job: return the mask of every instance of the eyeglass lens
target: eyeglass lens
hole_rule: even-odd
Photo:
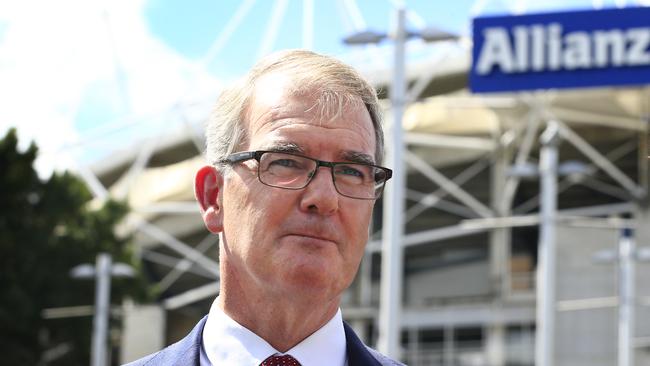
[[[309,183],[317,168],[318,162],[308,158],[285,153],[267,152],[260,157],[259,174],[259,179],[265,184],[282,188],[297,189],[303,188]],[[357,198],[372,199],[380,194],[385,181],[385,172],[381,169],[363,164],[349,163],[336,163],[333,169],[334,184],[338,192],[343,195]]]

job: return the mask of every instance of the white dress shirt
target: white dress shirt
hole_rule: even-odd
[[[202,349],[201,366],[219,366],[226,365],[257,366],[268,357],[276,354],[281,355],[288,354],[294,357],[303,366],[347,366],[346,341],[340,309],[325,325],[291,349],[284,353],[278,351],[266,341],[225,314],[215,300],[211,307],[202,336]]]

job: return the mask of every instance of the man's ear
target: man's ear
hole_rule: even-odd
[[[222,198],[223,176],[217,169],[212,166],[204,166],[197,171],[195,178],[195,196],[200,206],[202,218],[208,230],[213,233],[220,233],[223,229],[223,211],[221,206]]]

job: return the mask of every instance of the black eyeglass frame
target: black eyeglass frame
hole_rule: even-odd
[[[220,164],[235,164],[254,159],[258,162],[257,172],[258,180],[263,184],[268,186],[282,189],[297,190],[306,188],[317,174],[319,169],[318,168],[322,166],[330,168],[332,181],[337,192],[343,196],[355,199],[370,200],[375,200],[381,197],[386,183],[392,176],[392,170],[388,168],[372,164],[357,162],[332,162],[324,161],[299,154],[291,152],[268,150],[257,150],[253,151],[244,151],[231,154],[217,162]],[[289,155],[307,159],[316,162],[316,167],[313,174],[302,187],[287,187],[268,184],[262,181],[260,174],[261,158],[266,153],[277,153]],[[376,168],[384,171],[386,177],[379,191],[374,198],[367,198],[350,196],[340,192],[336,182],[336,178],[334,172],[334,168],[338,165],[348,165],[355,164]]]

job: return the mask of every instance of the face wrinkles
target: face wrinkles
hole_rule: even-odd
[[[299,118],[265,121],[257,120],[263,126],[257,127],[255,135],[265,137],[258,143],[251,141],[249,150],[268,150],[295,153],[326,161],[344,161],[374,164],[374,134],[367,130],[358,128],[357,122],[340,120],[318,124],[310,120]],[[332,139],[314,139],[313,136],[327,136],[325,135],[338,136]],[[322,152],[330,152],[327,157],[322,156]]]
[[[279,152],[302,155],[307,157],[314,158],[306,153],[304,149],[299,145],[293,142],[286,142],[280,141],[261,146],[258,150]],[[330,161],[333,162],[350,162],[375,165],[374,159],[368,154],[356,151],[342,151],[336,161]]]

